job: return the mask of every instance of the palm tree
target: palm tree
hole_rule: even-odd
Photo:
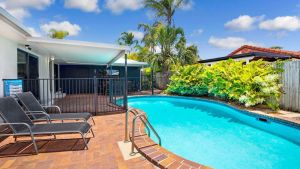
[[[186,44],[186,39],[185,37],[181,37],[181,38],[178,42],[175,47],[176,47],[177,51],[177,56],[178,62],[181,66],[189,64],[196,64],[199,59],[198,50],[197,46],[193,45],[187,47]]]
[[[123,32],[122,34],[121,32],[121,36],[118,40],[118,43],[121,45],[127,45],[131,47],[132,49],[132,45],[136,46],[138,43],[137,39],[136,41],[134,35],[132,32]]]
[[[156,52],[155,48],[157,45],[158,31],[163,25],[162,23],[158,22],[153,25],[143,24],[139,24],[138,29],[142,29],[144,32],[144,36],[142,40],[142,42],[146,45],[144,46],[149,48],[151,53],[155,53]]]
[[[185,49],[184,55],[181,56],[182,64],[182,65],[186,65],[195,64],[200,60],[198,53],[198,49],[197,46],[193,45],[189,46]]]
[[[174,53],[176,50],[175,46],[181,38],[182,37],[184,36],[184,32],[182,28],[168,27],[163,26],[158,32],[158,44],[160,48],[161,51],[160,54],[155,54],[151,60],[152,65],[155,65],[155,67],[160,67],[162,72],[167,72],[170,68],[170,66],[176,64],[177,60],[175,53]]]
[[[173,17],[175,13],[176,9],[177,9],[182,5],[188,1],[190,0],[145,0],[145,7],[147,7],[155,11],[157,17],[164,18],[168,26],[171,26],[173,22]]]
[[[59,30],[51,29],[49,32],[48,36],[51,38],[56,39],[63,39],[69,35],[69,32],[67,31]]]

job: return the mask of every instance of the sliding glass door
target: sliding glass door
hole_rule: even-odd
[[[31,91],[35,96],[39,98],[39,83],[37,79],[39,78],[39,62],[38,57],[34,55],[19,49],[18,50],[18,56],[17,60],[18,68],[18,79],[22,79],[23,81],[23,91]]]

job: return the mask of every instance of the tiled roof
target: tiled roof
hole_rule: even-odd
[[[274,49],[259,47],[247,45],[245,45],[237,49],[228,55],[228,57],[239,54],[241,54],[253,52],[260,52],[271,53],[283,55],[289,55],[293,57],[299,58],[300,60],[300,52],[291,51],[278,49]]]

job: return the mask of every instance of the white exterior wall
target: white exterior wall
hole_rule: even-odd
[[[3,79],[17,79],[17,52],[18,48],[34,55],[38,57],[39,63],[39,78],[45,78],[43,79],[49,78],[49,63],[50,57],[46,56],[42,56],[36,53],[27,50],[22,47],[18,46],[17,42],[7,39],[2,36],[0,36],[0,85],[0,97],[4,96],[3,90],[4,92]]]
[[[17,78],[17,43],[13,41],[7,39],[1,36],[0,37],[0,97],[4,96],[3,95],[4,86],[3,85],[3,79],[10,79]]]
[[[53,89],[54,87],[54,82],[50,82],[49,80],[43,81],[44,80],[40,81],[40,95],[41,103],[45,105],[49,105],[51,101],[50,99],[51,97],[50,91],[51,92],[50,88],[50,84],[47,85],[47,83],[52,83]],[[53,77],[50,77],[50,71],[49,73],[50,68],[49,67],[50,57],[46,56],[39,56],[39,78],[42,79],[49,79]],[[54,93],[51,94],[54,95]],[[48,95],[48,99],[47,97]]]

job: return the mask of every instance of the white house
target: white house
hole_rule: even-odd
[[[23,25],[6,11],[2,8],[0,8],[0,97],[4,96],[4,88],[3,79],[16,79],[20,78],[35,79],[48,79],[56,77],[60,78],[60,71],[55,71],[55,69],[68,69],[77,64],[77,70],[80,65],[82,69],[88,65],[97,66],[101,66],[105,68],[109,66],[114,67],[124,66],[125,61],[124,56],[129,49],[127,46],[122,46],[109,44],[78,41],[64,40],[32,37],[25,26]],[[138,72],[142,66],[146,66],[147,63],[128,60],[128,67],[137,68]]]

